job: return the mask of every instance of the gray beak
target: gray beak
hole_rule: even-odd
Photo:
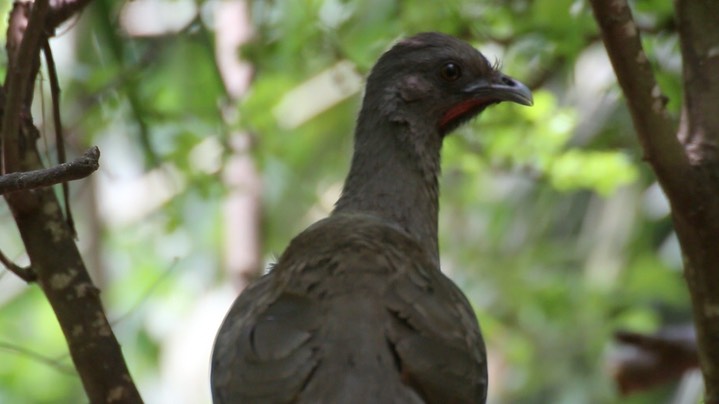
[[[508,76],[501,74],[499,79],[491,82],[487,80],[482,80],[468,85],[464,90],[465,93],[473,95],[475,97],[489,100],[514,102],[523,105],[529,106],[533,105],[533,99],[531,91],[525,84]]]

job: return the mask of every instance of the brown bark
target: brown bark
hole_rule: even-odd
[[[691,296],[698,341],[699,357],[705,382],[707,403],[719,403],[719,161],[717,149],[719,134],[719,20],[719,2],[712,0],[676,0],[677,22],[683,59],[684,97],[682,120],[678,129],[666,113],[662,96],[642,48],[638,32],[626,0],[592,0],[591,3],[608,53],[632,116],[636,132],[646,156],[671,204],[673,221],[683,252],[686,279]]]
[[[56,315],[68,343],[70,354],[90,401],[94,403],[137,403],[142,401],[131,379],[118,343],[105,316],[98,290],[92,283],[73,238],[72,232],[61,212],[61,206],[51,188],[46,187],[33,190],[24,189],[6,194],[5,198],[13,214],[31,263],[30,274],[42,288]],[[58,1],[38,0],[34,3],[15,3],[9,23],[7,45],[9,63],[4,85],[5,93],[2,122],[3,162],[4,173],[15,173],[43,169],[36,145],[38,136],[30,115],[34,81],[39,69],[39,55],[44,42],[59,22],[70,17],[64,7],[73,7],[74,12],[88,1]]]
[[[99,159],[100,153],[98,147],[93,147],[80,157],[68,163],[63,163],[54,167],[24,172],[13,172],[0,176],[0,196],[10,192],[49,186],[69,181],[85,178],[91,174],[99,168]]]
[[[719,403],[719,155],[717,149],[719,132],[719,2],[711,0],[680,0],[675,3],[683,63],[684,108],[679,136],[694,167],[698,182],[692,210],[674,212],[675,226],[684,252],[685,272],[691,295],[699,349],[699,356],[706,387],[706,403]],[[681,193],[669,197],[681,198]]]

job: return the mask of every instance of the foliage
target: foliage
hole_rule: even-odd
[[[283,124],[277,111],[292,90],[342,61],[348,61],[358,75],[365,75],[378,56],[397,38],[420,31],[438,30],[468,39],[492,58],[500,59],[506,72],[536,88],[534,108],[499,104],[444,142],[440,239],[443,266],[473,300],[492,356],[491,397],[502,402],[614,402],[618,399],[605,364],[616,328],[651,331],[668,321],[688,321],[688,300],[680,272],[678,254],[663,201],[641,159],[625,109],[612,82],[607,58],[597,51],[597,32],[586,4],[579,0],[387,1],[295,0],[250,2],[255,35],[240,53],[254,68],[252,87],[236,105],[230,101],[214,61],[212,13],[216,1],[196,1],[196,15],[179,33],[145,37],[127,35],[118,27],[124,2],[97,0],[59,41],[73,45],[60,68],[65,126],[72,128],[72,145],[76,150],[98,143],[103,153],[101,177],[134,178],[151,171],[169,185],[168,195],[132,219],[107,217],[101,210],[115,198],[144,201],[165,192],[164,187],[143,195],[115,184],[100,201],[100,215],[86,207],[94,188],[73,183],[73,196],[86,201],[74,205],[87,256],[97,256],[98,281],[133,373],[148,401],[160,401],[167,344],[181,323],[206,296],[226,282],[220,270],[225,222],[221,207],[228,190],[218,174],[228,161],[230,133],[239,129],[253,134],[252,157],[263,174],[262,254],[268,261],[282,250],[292,236],[329,210],[348,166],[352,129],[361,94],[358,90],[294,126]],[[83,402],[79,381],[61,369],[71,368],[60,330],[37,287],[8,286],[6,274],[0,288],[16,292],[0,304],[0,402]],[[664,25],[673,12],[665,1],[638,1],[638,14],[653,30],[645,35],[649,57],[659,70],[662,87],[676,113],[681,93],[676,38]],[[3,227],[0,246],[11,257],[22,257],[20,243],[10,226]],[[220,149],[209,166],[197,162],[197,151],[208,139]],[[673,393],[666,390],[633,397],[631,402],[654,402]],[[29,349],[61,363],[53,366],[4,345]],[[322,92],[301,102],[320,103]]]

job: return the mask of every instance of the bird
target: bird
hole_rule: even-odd
[[[437,231],[441,143],[448,134],[490,106],[504,101],[532,106],[532,93],[526,85],[504,74],[472,45],[446,34],[426,32],[399,41],[381,56],[368,75],[355,130],[353,157],[341,194],[329,216],[316,222],[292,239],[269,272],[245,289],[233,303],[216,336],[211,363],[211,385],[214,403],[485,403],[488,379],[486,350],[476,316],[463,292],[440,269]]]

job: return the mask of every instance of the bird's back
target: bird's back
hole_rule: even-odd
[[[478,51],[465,42],[440,33],[422,33],[397,43],[381,56],[369,74],[355,131],[354,154],[341,196],[329,218],[315,224],[294,239],[272,272],[239,296],[219,332],[213,357],[213,391],[216,402],[405,403],[409,402],[446,403],[484,403],[487,384],[486,355],[476,319],[469,303],[456,286],[439,271],[438,230],[440,151],[445,136],[490,106],[504,101],[532,105],[531,91],[523,84],[502,73]]]
[[[252,285],[237,299],[218,334],[212,361],[213,395],[216,403],[285,402],[328,403],[458,403],[483,402],[486,394],[486,366],[483,342],[471,307],[457,287],[438,270],[416,241],[401,230],[368,215],[335,215],[314,225],[294,239],[271,273]]]

